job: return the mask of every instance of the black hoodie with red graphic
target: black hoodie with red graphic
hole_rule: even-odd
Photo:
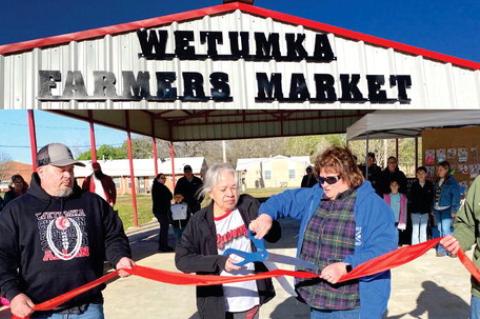
[[[26,194],[9,203],[0,214],[0,291],[10,300],[20,293],[25,293],[36,304],[50,299],[103,276],[105,259],[115,265],[123,257],[131,257],[129,244],[120,219],[107,202],[95,194],[81,191],[77,186],[69,197],[52,197],[41,188],[39,176],[34,172],[30,188]],[[100,286],[73,299],[58,310],[89,303],[99,303],[103,301],[101,291],[105,286]]]

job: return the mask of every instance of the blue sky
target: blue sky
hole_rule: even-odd
[[[353,30],[480,62],[480,0],[471,0],[445,1],[411,0],[393,1],[365,0],[361,1],[345,0],[341,1],[335,0],[257,0],[255,4],[262,7],[323,22]],[[222,0],[138,0],[134,1],[118,0],[94,0],[72,1],[48,0],[23,0],[10,2],[0,10],[0,44],[11,43],[148,18],[219,4]],[[71,145],[75,153],[88,148],[89,142],[88,127],[86,123],[69,119],[44,112],[36,112],[38,145],[59,141]],[[26,162],[30,161],[28,134],[25,111],[0,111],[0,153],[8,154],[12,159]],[[97,126],[97,144],[120,144],[125,138],[125,133]]]

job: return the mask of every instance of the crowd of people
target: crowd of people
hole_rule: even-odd
[[[465,204],[460,207],[460,187],[450,171],[448,162],[437,163],[435,180],[428,180],[426,167],[417,168],[415,181],[408,188],[406,175],[399,169],[396,157],[389,157],[383,171],[376,163],[375,154],[369,152],[365,165],[358,165],[349,148],[331,147],[316,157],[313,167],[308,167],[300,188],[288,190],[273,196],[261,204],[252,196],[241,194],[238,175],[230,164],[214,164],[207,170],[204,180],[193,175],[190,165],[183,166],[184,176],[180,178],[172,192],[166,185],[167,175],[156,175],[152,185],[152,212],[160,224],[158,248],[160,252],[175,252],[175,263],[178,270],[189,273],[237,276],[264,272],[268,270],[261,261],[238,267],[239,256],[225,256],[224,252],[229,248],[249,252],[256,250],[249,237],[249,232],[270,242],[277,242],[282,236],[279,218],[296,218],[300,223],[297,242],[297,258],[318,266],[318,278],[296,280],[295,289],[299,299],[310,307],[310,318],[381,318],[385,315],[390,294],[391,276],[389,271],[344,283],[337,283],[341,277],[362,263],[396,249],[410,218],[412,225],[412,244],[424,242],[428,237],[428,224],[433,225],[431,232],[432,237],[445,237],[437,249],[437,256],[455,256],[460,248],[467,249],[476,244],[475,263],[480,263],[480,240],[477,229],[480,219],[480,178],[476,179],[466,196]],[[103,317],[102,285],[51,311],[33,313],[33,306],[103,276],[103,260],[107,260],[125,277],[134,265],[127,237],[120,219],[113,209],[116,201],[115,185],[110,177],[103,173],[98,163],[92,163],[93,172],[80,187],[75,182],[73,166],[83,164],[74,159],[66,145],[54,143],[41,148],[37,155],[37,166],[29,186],[20,175],[12,176],[10,189],[5,195],[0,216],[0,292],[10,303],[12,313],[18,317],[91,319]],[[197,304],[200,318],[259,318],[260,307],[276,296],[270,278],[217,286],[197,287]],[[473,280],[472,301],[472,319],[480,318],[480,285]],[[171,225],[176,237],[176,248],[169,245],[168,234]]]

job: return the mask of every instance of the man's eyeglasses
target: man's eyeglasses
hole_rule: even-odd
[[[319,184],[322,185],[326,182],[327,184],[332,185],[338,182],[341,178],[340,176],[331,176],[325,177],[319,176]]]

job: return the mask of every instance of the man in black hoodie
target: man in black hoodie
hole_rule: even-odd
[[[27,193],[7,205],[0,215],[0,233],[2,237],[0,244],[0,293],[10,300],[12,314],[19,317],[31,316],[34,304],[43,302],[103,276],[103,264],[105,259],[109,261],[118,269],[127,269],[133,266],[129,244],[121,222],[108,203],[95,194],[82,191],[74,182],[73,166],[83,164],[74,160],[71,152],[64,144],[47,144],[37,154],[38,169],[32,176],[31,185]],[[99,286],[77,297],[49,313],[35,313],[33,318],[45,318],[53,313],[75,318],[87,315],[91,318],[103,318],[103,300],[101,291],[105,286]],[[122,270],[119,275],[128,276],[127,272]]]
[[[404,173],[399,169],[398,164],[397,158],[393,156],[390,156],[387,161],[387,167],[381,172],[380,178],[378,182],[379,187],[376,192],[382,195],[390,193],[390,182],[395,179],[399,185],[399,192],[403,194],[407,194],[407,179]]]

